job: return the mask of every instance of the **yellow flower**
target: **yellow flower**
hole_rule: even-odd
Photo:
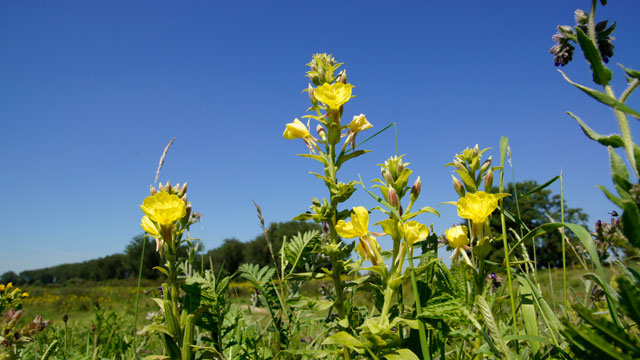
[[[366,119],[365,114],[361,114],[357,116],[354,116],[352,121],[351,122],[348,126],[350,130],[350,132],[355,133],[366,130],[374,126]]]
[[[13,286],[12,282],[9,282],[6,286],[6,290],[8,290],[12,288]]]
[[[453,248],[464,247],[462,246],[468,245],[469,241],[468,236],[468,230],[466,226],[455,226],[450,228],[445,231],[446,237],[448,241],[450,246]]]
[[[457,258],[458,255],[461,254],[469,266],[473,266],[465,250],[472,250],[469,246],[468,229],[466,226],[462,225],[463,226],[455,226],[446,230],[445,234],[450,246],[454,248],[454,251],[450,258]]]
[[[497,208],[498,200],[509,195],[510,194],[490,194],[483,191],[479,191],[474,193],[468,193],[457,202],[458,215],[462,218],[471,220],[475,223],[480,224],[484,223],[488,216]]]
[[[155,237],[159,236],[158,230],[157,229],[155,225],[148,216],[147,217],[146,215],[142,217],[141,222],[141,226],[145,232]]]
[[[22,295],[23,298],[25,298],[29,297],[29,293],[27,292],[23,292]]]
[[[429,231],[426,225],[419,223],[416,221],[409,221],[404,223],[404,226],[400,227],[401,231],[403,232],[403,236],[406,240],[409,246],[413,246],[415,243],[425,239],[429,235]]]
[[[0,291],[4,291],[5,289],[5,285],[4,284],[0,284]]]
[[[286,124],[286,128],[283,134],[283,137],[288,140],[298,139],[299,138],[304,139],[311,136],[308,127],[304,125],[301,121],[296,118],[292,123]]]
[[[327,83],[317,87],[314,91],[315,98],[325,104],[333,110],[338,110],[342,105],[350,100],[353,86],[350,84],[344,84],[340,82],[335,83],[330,85]]]
[[[297,138],[303,139],[308,148],[311,153],[315,153],[315,147],[317,147],[316,140],[309,132],[308,124],[305,126],[301,121],[296,118],[294,122],[286,124],[286,128],[283,134],[283,137],[288,140],[299,139]]]
[[[186,203],[175,194],[169,194],[165,192],[159,192],[154,195],[145,198],[142,205],[140,205],[141,209],[149,218],[151,220],[162,226],[167,226],[182,218],[186,215]]]
[[[351,222],[348,223],[341,219],[336,226],[336,230],[341,237],[348,238],[359,238],[359,243],[355,249],[364,259],[370,259],[375,266],[383,262],[380,252],[380,247],[374,236],[371,236],[368,230],[369,214],[366,208],[361,206],[357,207],[354,207],[351,216]]]

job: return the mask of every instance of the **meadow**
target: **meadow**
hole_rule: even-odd
[[[625,103],[640,84],[640,72],[620,65],[627,83],[618,97],[610,84],[614,74],[607,64],[613,55],[614,23],[596,20],[596,9],[607,4],[605,0],[592,0],[590,11],[575,11],[575,25],[558,25],[551,53],[557,66],[567,66],[580,52],[588,62],[595,88],[577,83],[561,72],[566,81],[592,99],[611,108],[619,134],[599,135],[574,112],[568,112],[588,138],[606,147],[614,190],[599,187],[618,210],[611,213],[611,220],[597,221],[592,231],[572,221],[563,201],[563,173],[525,192],[507,188],[505,177],[511,165],[509,138],[502,136],[492,148],[469,144],[444,165],[452,170],[451,200],[443,204],[423,204],[421,176],[413,172],[407,156],[395,152],[379,165],[379,179],[344,179],[342,170],[360,156],[367,156],[366,142],[393,127],[392,123],[373,134],[368,117],[349,103],[355,92],[342,65],[332,54],[313,54],[306,73],[309,82],[304,91],[310,102],[305,114],[284,125],[283,139],[297,143],[301,157],[309,161],[312,177],[326,187],[327,192],[311,199],[308,209],[292,219],[317,223],[318,227],[284,238],[276,249],[260,206],[254,203],[270,261],[269,265],[242,263],[232,275],[215,268],[212,259],[197,260],[199,248],[188,229],[198,222],[197,201],[188,197],[188,185],[158,182],[170,142],[163,151],[148,198],[140,199],[141,227],[152,242],[144,251],[158,253],[162,261],[152,269],[160,274],[159,282],[141,280],[145,264],[141,260],[138,279],[106,282],[72,281],[47,286],[0,284],[0,359],[389,359],[640,359],[640,274],[634,253],[640,246],[640,147],[632,139],[629,122],[640,119],[640,113]],[[519,205],[553,184],[560,184],[560,211],[542,224],[527,223]],[[439,215],[437,206],[455,206],[460,221],[440,234],[427,223]],[[556,269],[541,261],[539,239],[552,234],[558,237]],[[344,205],[356,191],[368,194],[370,202],[348,207]],[[451,262],[444,262],[437,249],[449,249]],[[392,246],[384,249],[378,239],[389,236]],[[369,217],[373,212],[385,218],[373,224]]]

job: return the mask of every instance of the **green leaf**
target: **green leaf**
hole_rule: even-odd
[[[169,277],[169,274],[167,270],[160,266],[156,266],[152,268],[155,270],[158,270],[159,271],[168,277]]]
[[[500,347],[504,356],[508,359],[510,359],[510,353],[508,348],[503,338],[500,330],[494,318],[489,305],[484,297],[478,295],[475,300],[475,304],[482,315],[483,318],[486,325],[489,330],[491,335],[496,341]]]
[[[592,89],[576,83],[571,80],[566,74],[560,70],[557,70],[562,74],[566,81],[567,81],[598,101],[615,109],[631,115],[639,119],[640,119],[640,113],[639,113],[613,97],[610,96],[605,93]]]
[[[371,192],[371,191],[366,188],[362,179],[359,174],[359,177],[360,183],[365,191],[372,197],[386,208],[394,215],[396,219],[401,219],[401,216],[397,209],[389,204],[389,203]]]
[[[405,221],[409,220],[415,217],[420,214],[425,213],[430,213],[434,214],[439,217],[440,215],[438,211],[431,207],[426,206],[428,207],[424,207],[419,210],[415,212],[408,213],[403,215],[402,219]]]
[[[341,331],[325,339],[322,343],[324,345],[343,345],[348,347],[352,349],[362,349],[363,345],[361,341],[346,332]]]
[[[460,177],[462,181],[470,192],[474,192],[478,189],[477,188],[476,184],[473,178],[465,171],[458,170],[454,170]]]
[[[623,200],[622,205],[623,213],[621,218],[622,226],[622,232],[632,244],[636,247],[640,247],[640,212],[637,206],[633,201],[629,200]]]
[[[321,163],[326,167],[328,167],[328,161],[326,157],[327,156],[322,155],[304,154],[298,154],[298,156],[309,158],[319,161]]]
[[[629,192],[632,186],[629,180],[629,174],[623,161],[621,157],[610,147],[608,147],[609,154],[610,158],[610,164],[613,182],[620,196],[624,199],[630,199],[632,198]]]
[[[157,324],[150,324],[143,327],[143,329],[139,331],[143,333],[150,332],[159,332],[172,336],[172,335],[169,331],[166,326]]]
[[[613,194],[607,189],[601,185],[595,186],[600,189],[605,195],[608,199],[620,208],[623,208],[623,199]]]
[[[531,289],[527,281],[520,281],[520,286],[521,306],[526,334],[533,337],[539,337],[538,321],[534,303],[532,296],[533,296]],[[527,340],[531,346],[531,349],[534,354],[538,353],[540,348],[538,340]]]
[[[593,74],[593,81],[598,84],[605,86],[612,80],[612,72],[603,64],[602,59],[595,43],[585,34],[583,30],[576,26],[577,39],[587,61],[590,63]]]
[[[640,79],[640,71],[635,70],[624,67],[622,64],[618,64],[625,72],[627,76],[631,78]]]
[[[613,134],[613,135],[606,136],[599,134],[593,130],[588,126],[577,116],[570,112],[567,112],[567,114],[574,118],[580,125],[582,130],[588,138],[596,141],[605,146],[610,146],[615,148],[624,147],[624,143],[622,138],[618,135]]]
[[[420,358],[414,353],[411,350],[407,349],[396,349],[391,353],[387,353],[383,355],[383,357],[389,360],[420,360]]]
[[[535,193],[549,186],[561,177],[559,176],[555,176],[555,177],[541,185],[524,194],[521,195],[521,198],[523,198],[530,195]]]
[[[366,153],[370,152],[370,150],[356,150],[358,151],[351,152],[347,154],[341,153],[338,158],[336,165],[339,167],[345,162],[349,160],[360,156]],[[329,165],[324,165],[327,166]]]

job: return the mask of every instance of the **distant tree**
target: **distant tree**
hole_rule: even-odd
[[[534,228],[550,221],[548,215],[559,223],[561,219],[561,202],[560,195],[554,194],[547,188],[525,197],[521,196],[539,186],[536,181],[529,180],[516,183],[520,216],[523,223],[530,229]],[[537,267],[562,267],[562,239],[559,231],[555,231],[539,237],[535,240]],[[565,200],[564,208],[565,216],[565,222],[575,223],[587,227],[588,216],[579,208],[572,208],[568,207]],[[513,185],[509,183],[506,187],[511,196],[504,198],[504,208],[514,214],[517,214]],[[489,260],[501,263],[504,258],[503,241],[493,241],[494,250],[489,256]],[[502,232],[500,216],[492,216],[490,224],[492,232],[497,238]],[[568,264],[576,263],[577,259],[573,251],[567,245],[566,250]],[[514,229],[520,236],[520,229],[518,225],[507,218],[506,223],[507,229]],[[578,245],[578,241],[570,231],[565,231],[574,247]],[[529,255],[533,261],[533,243],[529,241],[526,245]],[[513,240],[513,235],[509,230],[508,237]],[[498,192],[498,188],[491,188],[491,192]]]
[[[237,270],[239,266],[245,262],[245,248],[247,244],[234,238],[224,240],[222,245],[217,248],[208,251],[204,257],[205,266],[209,266],[209,258],[210,258],[216,273],[222,270],[222,276],[228,276],[234,274]]]
[[[19,275],[12,271],[8,271],[1,275],[0,276],[0,284],[6,284],[10,282],[14,284],[20,284],[21,282]]]
[[[315,223],[300,221],[291,221],[287,222],[271,223],[268,229],[269,237],[273,247],[273,252],[277,255],[282,245],[284,237],[290,238],[299,233],[303,233],[310,230],[320,230],[320,226]],[[261,265],[273,265],[273,261],[271,256],[265,236],[261,234],[245,245],[245,253],[244,257],[246,262]]]
[[[142,255],[142,248],[145,241],[146,241],[142,273],[142,277],[148,279],[156,279],[162,274],[153,268],[156,266],[160,266],[162,260],[160,255],[156,250],[156,241],[152,238],[146,237],[143,235],[138,235],[132,239],[125,249],[126,263],[125,267],[128,277],[137,277],[140,267],[140,259]]]

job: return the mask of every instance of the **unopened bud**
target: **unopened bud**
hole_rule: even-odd
[[[315,89],[309,82],[307,91],[310,99],[313,104],[315,104],[317,103],[317,99],[315,97]]]
[[[490,169],[489,170],[485,176],[484,181],[484,187],[485,191],[489,190],[492,186],[493,182],[493,171],[494,170]]]
[[[185,182],[179,190],[177,195],[180,197],[182,197],[186,195],[187,189],[187,182]]]
[[[171,189],[171,185],[169,181],[167,181],[167,183],[165,185],[162,189],[163,193],[164,192],[170,193]]]
[[[188,204],[187,196],[185,193],[181,198],[182,201],[186,204]]]
[[[456,157],[453,161],[454,166],[455,166],[458,170],[467,172],[467,169],[463,163],[457,158]]]
[[[175,185],[174,185],[171,190],[171,193],[176,194],[180,191],[180,185],[179,183]]]
[[[325,128],[320,124],[318,124],[316,128],[317,133],[320,138],[324,141],[328,140],[327,139],[327,136]]]
[[[157,190],[152,186],[154,185],[150,185],[150,193],[152,196],[156,194],[157,192]]]
[[[388,186],[388,201],[390,205],[396,208],[398,207],[399,203],[399,202],[396,190],[391,186]]]
[[[418,176],[411,189],[411,194],[410,194],[413,199],[416,199],[419,195],[421,191],[421,180],[420,176]]]
[[[576,23],[581,24],[586,24],[588,21],[588,13],[580,9],[577,9],[574,14],[575,19]]]
[[[456,177],[452,175],[454,189],[458,195],[462,197],[463,196],[465,195],[465,190],[463,185]]]
[[[393,184],[394,182],[392,174],[387,170],[385,169],[382,170],[382,175],[387,184]]]
[[[186,212],[185,216],[188,220],[189,219],[192,211],[192,207],[191,204],[187,204],[186,208]]]
[[[477,157],[479,154],[479,147],[477,143],[473,149],[473,152],[472,153],[473,157]]]
[[[404,169],[404,165],[401,161],[398,163],[397,170],[397,175],[400,176],[400,175]]]
[[[343,70],[339,73],[337,78],[336,81],[345,84],[347,83],[347,79],[346,70],[347,69]]]
[[[63,314],[62,319],[64,323],[67,323],[69,315],[68,317],[68,314],[64,313],[66,314]]]
[[[492,157],[491,156],[485,161],[484,161],[480,169],[481,173],[485,172],[490,166],[492,161]]]
[[[598,235],[602,235],[603,229],[602,221],[601,220],[597,220],[595,226],[595,230]]]

